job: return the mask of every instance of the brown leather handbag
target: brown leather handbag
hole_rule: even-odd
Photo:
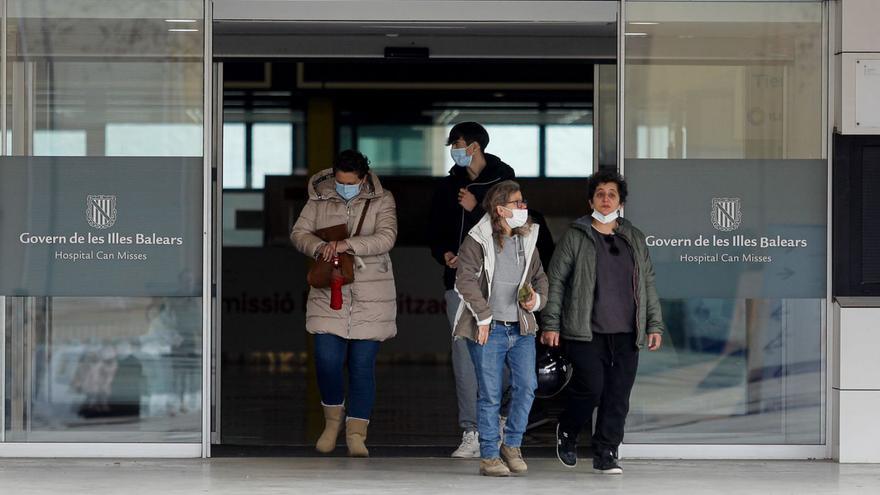
[[[312,265],[307,275],[307,281],[310,286],[316,288],[329,288],[334,266],[332,261],[325,261],[319,257]],[[314,234],[326,242],[337,242],[350,238],[346,224],[340,224],[316,230]],[[354,256],[347,253],[339,253],[340,270],[344,279],[343,286],[354,282]],[[372,199],[367,199],[364,206],[355,232],[352,237],[359,235]]]

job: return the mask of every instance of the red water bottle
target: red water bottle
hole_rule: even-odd
[[[342,287],[344,280],[339,265],[339,259],[338,255],[334,255],[333,260],[333,266],[334,266],[331,277],[330,286],[331,291],[330,304],[330,308],[334,310],[341,310],[343,305],[342,292]]]

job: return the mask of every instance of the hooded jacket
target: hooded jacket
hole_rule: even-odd
[[[479,325],[489,324],[493,319],[489,302],[491,293],[492,279],[495,270],[496,250],[490,216],[486,213],[479,223],[471,229],[459,252],[459,263],[456,275],[455,289],[462,302],[458,307],[453,332],[454,337],[463,337],[476,341]],[[539,225],[532,224],[529,233],[522,238],[527,265],[518,288],[530,284],[537,295],[537,301],[532,311],[527,311],[517,305],[521,335],[534,335],[538,329],[538,322],[534,314],[542,309],[547,304],[548,281],[543,269],[537,247]]]
[[[315,233],[319,229],[345,223],[351,234],[355,231],[367,199],[371,199],[359,236],[348,238],[349,252],[355,256],[355,277],[353,283],[343,286],[343,308],[337,311],[330,308],[330,289],[310,288],[306,311],[306,330],[312,334],[329,333],[348,339],[383,341],[396,335],[397,299],[391,259],[389,253],[396,241],[397,231],[396,205],[393,195],[383,188],[377,176],[371,172],[357,196],[346,202],[336,192],[333,169],[326,169],[313,176],[308,184],[308,200],[294,226],[290,236],[295,248],[312,259],[324,243]]]
[[[514,170],[495,155],[484,153],[486,165],[475,180],[471,180],[465,167],[453,166],[446,177],[442,179],[436,188],[433,198],[429,221],[429,230],[428,237],[432,255],[437,262],[444,266],[444,283],[446,290],[452,290],[455,284],[455,270],[446,266],[444,255],[447,252],[459,253],[459,248],[471,229],[485,214],[481,205],[487,191],[496,183],[515,178]],[[461,188],[465,188],[476,197],[477,205],[471,212],[467,212],[458,202],[458,193]]]
[[[543,332],[560,332],[562,338],[579,341],[592,341],[591,321],[596,283],[596,270],[597,256],[591,216],[584,216],[574,222],[557,246],[547,272],[549,280],[549,300],[542,314]],[[629,245],[634,259],[634,296],[636,300],[636,318],[637,346],[641,349],[645,344],[647,333],[661,334],[665,331],[659,299],[654,285],[654,270],[645,240],[645,235],[624,218],[617,218],[618,226],[613,232]]]

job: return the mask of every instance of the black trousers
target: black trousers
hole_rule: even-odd
[[[629,409],[629,402],[638,367],[638,349],[635,342],[635,332],[616,334],[595,334],[591,342],[563,340],[565,351],[574,368],[573,376],[567,388],[568,396],[566,408],[559,418],[561,429],[576,439],[585,424],[591,425],[593,410],[598,407],[596,426],[592,439],[592,447],[595,454],[609,449],[616,452],[623,439],[625,422]]]

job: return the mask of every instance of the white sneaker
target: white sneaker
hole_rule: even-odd
[[[479,436],[477,431],[469,432],[465,431],[462,436],[462,440],[460,445],[450,456],[454,458],[480,458]]]

